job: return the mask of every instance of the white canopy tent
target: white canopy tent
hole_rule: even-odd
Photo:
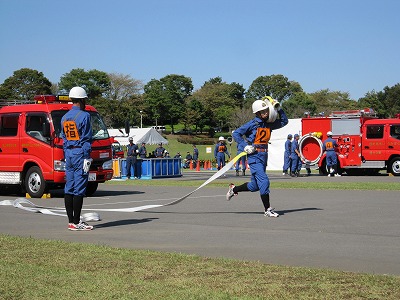
[[[282,170],[284,161],[285,142],[286,142],[288,134],[292,134],[294,136],[297,132],[301,137],[301,119],[289,119],[289,123],[285,127],[272,131],[271,136],[270,143],[268,147],[268,161],[267,170]]]
[[[121,144],[125,146],[129,144],[129,137],[132,137],[135,144],[140,144],[143,142],[150,145],[162,143],[167,145],[169,141],[162,137],[155,129],[151,128],[130,128],[129,135],[126,134],[124,129],[108,129],[109,135]]]

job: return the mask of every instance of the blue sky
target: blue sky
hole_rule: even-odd
[[[352,99],[356,100],[372,90],[381,91],[386,86],[392,86],[400,82],[400,17],[400,1],[396,0],[324,0],[141,0],[116,0],[112,1],[96,0],[0,0],[0,84],[20,68],[31,68],[42,72],[52,82],[58,82],[61,76],[75,68],[94,69],[106,72],[127,74],[146,83],[152,79],[159,79],[169,74],[178,74],[192,78],[195,90],[211,78],[219,76],[227,83],[236,82],[242,84],[247,89],[254,79],[260,76],[282,74],[290,80],[299,82],[305,91],[309,93],[324,89],[335,91],[349,92]]]

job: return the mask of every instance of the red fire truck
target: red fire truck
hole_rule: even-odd
[[[339,146],[337,150],[338,158],[338,167],[339,173],[345,172],[349,175],[370,175],[378,173],[381,170],[385,170],[395,176],[400,176],[400,117],[389,119],[380,119],[376,117],[372,109],[365,109],[363,110],[337,111],[332,113],[329,117],[311,117],[302,119],[302,137],[299,141],[300,152],[305,159],[306,163],[313,165],[318,164],[320,174],[325,175],[329,173],[326,167],[326,159],[322,149],[323,141],[327,138],[326,133],[331,130]]]
[[[65,166],[61,134],[61,119],[66,112],[71,109],[72,104],[67,96],[39,95],[29,104],[2,100],[0,111],[0,185],[21,185],[23,192],[27,192],[32,198],[40,198],[50,189],[63,188],[65,181]],[[106,127],[101,117],[94,107],[87,105],[85,110],[90,113],[93,133],[93,137],[91,157],[93,161],[89,173],[89,181],[86,192],[87,197],[91,195],[97,190],[98,184],[111,179],[113,172],[111,141]]]

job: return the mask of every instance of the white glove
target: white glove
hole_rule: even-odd
[[[94,160],[90,158],[88,159],[84,159],[83,167],[84,173],[88,173],[92,162]]]
[[[255,152],[256,151],[255,147],[251,145],[246,145],[248,146],[245,146],[244,150],[247,154],[251,154]]]

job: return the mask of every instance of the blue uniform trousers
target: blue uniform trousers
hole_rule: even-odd
[[[337,156],[335,151],[326,151],[326,164],[328,168],[336,166],[337,162]]]
[[[261,195],[265,195],[270,193],[269,186],[270,188],[270,182],[268,177],[266,173],[266,169],[268,158],[268,152],[260,152],[248,156],[248,162],[251,173],[251,181],[247,185],[248,189],[252,192],[259,191]]]
[[[291,160],[290,153],[285,152],[284,155],[284,160],[283,171],[286,172],[289,170],[291,170]]]
[[[83,148],[74,148],[68,149],[68,147],[65,151],[66,175],[66,182],[64,190],[65,194],[69,194],[79,196],[85,196],[88,179],[88,173],[84,173],[83,168],[83,164],[84,160],[83,155]]]
[[[223,152],[218,152],[217,155],[217,165],[218,169],[220,169],[224,167],[225,165],[225,153]]]

